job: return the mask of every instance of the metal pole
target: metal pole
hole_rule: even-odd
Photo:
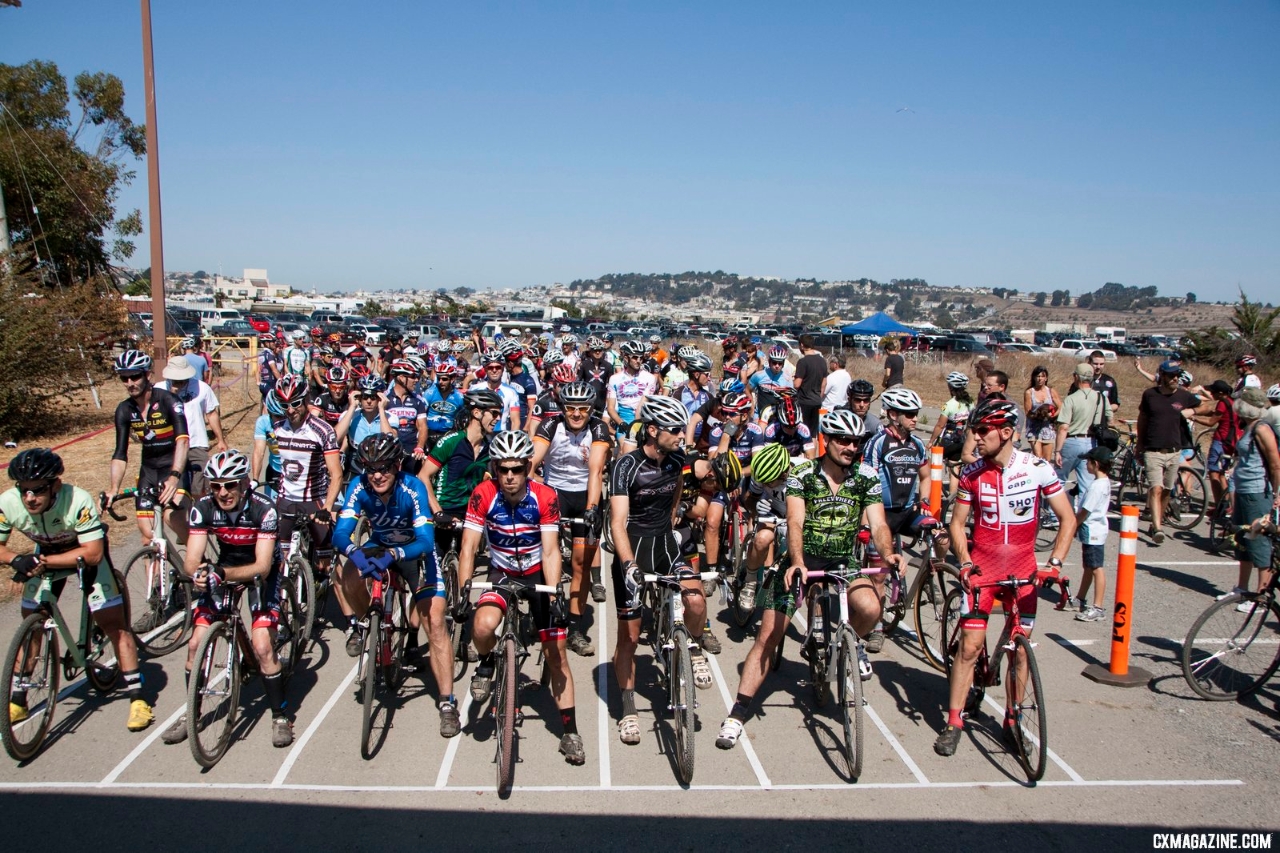
[[[8,252],[11,248],[10,238],[4,201],[2,187],[0,187],[0,252]]]
[[[159,170],[158,135],[153,54],[150,0],[141,0],[145,97],[146,103],[146,140],[147,148],[151,273],[153,340],[154,357],[158,360],[168,356],[165,323],[164,273]]]

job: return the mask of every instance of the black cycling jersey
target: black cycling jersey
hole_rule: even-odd
[[[189,513],[190,531],[205,532],[219,543],[219,567],[237,567],[251,565],[256,561],[256,543],[263,539],[275,540],[277,536],[278,520],[276,508],[272,502],[256,492],[251,491],[244,495],[238,506],[230,511],[223,510],[211,495],[199,499]]]
[[[561,413],[561,408],[559,403],[551,391],[545,391],[537,397],[533,410],[533,416],[541,420],[547,419]]]
[[[182,401],[171,392],[153,387],[150,391],[150,398],[145,416],[132,397],[119,403],[115,413],[116,447],[112,459],[127,461],[130,433],[142,444],[141,466],[159,471],[167,471],[173,467],[174,453],[177,441],[188,437],[187,422]]]
[[[679,496],[677,486],[685,461],[684,454],[677,452],[669,454],[659,462],[652,459],[640,448],[619,458],[616,463],[610,481],[610,495],[627,495],[630,501],[627,531],[629,537],[662,535],[671,532],[671,518],[673,507]]]
[[[594,406],[597,412],[604,412],[609,380],[614,371],[606,356],[597,359],[590,355],[584,355],[580,362],[578,369],[580,379],[595,388],[597,394]]]
[[[370,367],[370,362],[372,357],[369,351],[363,345],[357,345],[347,353],[347,358],[348,362],[352,368],[363,367]]]
[[[309,401],[310,405],[319,409],[321,418],[334,429],[349,406],[350,398],[339,401],[334,400],[330,391],[326,390],[312,397]]]

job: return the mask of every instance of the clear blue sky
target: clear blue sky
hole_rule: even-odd
[[[757,275],[928,279],[931,283],[1084,292],[1110,281],[1228,300],[1239,284],[1253,297],[1280,298],[1280,4],[1259,2],[895,4],[811,3],[374,3],[154,0],[166,266],[175,269],[267,267],[273,280],[321,290],[358,287],[523,286],[622,271],[724,270]],[[0,9],[0,61],[54,60],[69,77],[81,70],[109,70],[125,80],[131,114],[143,121],[139,4],[134,0],[28,0],[22,9]],[[145,166],[124,204],[145,209]]]

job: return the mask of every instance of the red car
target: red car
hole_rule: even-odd
[[[249,314],[246,318],[255,331],[262,333],[270,331],[272,327],[270,318],[261,314]]]

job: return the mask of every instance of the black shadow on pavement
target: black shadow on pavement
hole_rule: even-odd
[[[1217,583],[1203,577],[1174,569],[1160,566],[1146,560],[1138,560],[1137,568],[1146,572],[1154,577],[1174,583],[1188,590],[1202,594],[1212,598],[1223,591]]]

